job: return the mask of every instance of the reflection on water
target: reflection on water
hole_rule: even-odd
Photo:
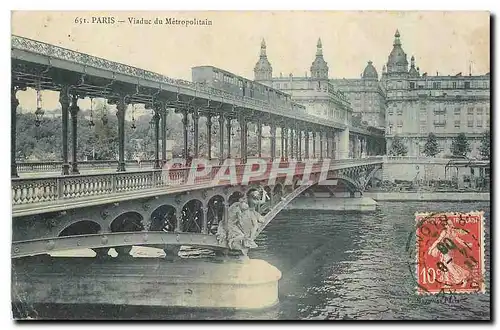
[[[37,306],[38,315],[58,318],[155,319],[368,319],[490,319],[489,260],[489,203],[459,203],[381,202],[377,211],[369,214],[298,211],[282,212],[259,237],[257,241],[259,248],[251,251],[250,257],[266,260],[281,270],[283,275],[280,285],[280,303],[276,307],[260,311],[206,310],[179,308],[108,306]],[[415,211],[466,211],[485,210],[485,238],[486,294],[461,295],[458,301],[445,301],[430,297],[420,297],[415,294],[415,284],[408,266],[410,257],[405,243],[412,232]]]

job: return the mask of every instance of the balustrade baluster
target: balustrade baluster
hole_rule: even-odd
[[[88,193],[89,180],[91,180],[91,177],[90,179],[82,178],[81,191],[81,196],[86,196]]]
[[[112,181],[111,192],[113,193],[117,191],[117,176],[115,175],[112,176]]]
[[[13,189],[14,190],[13,194],[14,198],[16,204],[20,204],[21,202],[21,190],[19,186],[18,186]]]

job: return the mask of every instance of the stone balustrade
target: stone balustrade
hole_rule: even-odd
[[[151,189],[185,186],[185,190],[191,190],[200,185],[210,183],[217,175],[221,167],[220,165],[211,165],[209,170],[203,171],[203,165],[198,165],[198,175],[192,180],[188,180],[188,175],[193,169],[189,167],[173,167],[168,170],[157,169],[123,172],[96,173],[71,175],[57,175],[48,177],[30,178],[12,178],[12,205],[23,205],[43,202],[71,200],[87,197],[101,196],[119,193],[139,192]],[[336,169],[359,166],[374,163],[382,163],[382,157],[371,157],[373,158],[333,160],[330,164],[330,169]],[[257,170],[258,164],[239,164],[235,158],[236,181],[241,182],[244,172],[251,167],[253,171]],[[259,180],[268,178],[272,163],[268,160],[266,173],[258,176]],[[296,162],[296,175],[305,170],[305,162]],[[321,171],[321,164],[317,163],[312,170],[312,174]],[[280,167],[287,167],[288,161],[280,161]],[[279,174],[279,176],[287,174]]]

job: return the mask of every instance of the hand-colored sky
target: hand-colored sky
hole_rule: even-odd
[[[472,60],[472,74],[483,74],[490,71],[490,18],[488,12],[368,12],[313,11],[185,12],[48,12],[13,12],[12,17],[12,33],[157,72],[171,77],[191,80],[191,67],[201,65],[213,65],[249,78],[253,78],[253,68],[258,59],[261,39],[266,38],[268,58],[273,66],[273,76],[293,74],[302,76],[308,72],[315,55],[317,38],[322,38],[324,58],[329,64],[331,78],[359,78],[368,60],[372,60],[379,74],[392,48],[395,30],[399,28],[403,48],[408,55],[408,61],[413,54],[422,73],[446,75],[460,72],[467,73]],[[214,23],[210,26],[133,25],[128,23],[128,17],[152,19],[170,17],[180,19],[209,19]],[[126,22],[109,25],[75,23],[75,18],[80,17],[90,20],[94,16],[113,16]],[[33,92],[25,92],[20,95],[21,105],[25,108],[35,107],[35,98]],[[44,106],[50,109],[58,106],[55,93],[44,93]]]

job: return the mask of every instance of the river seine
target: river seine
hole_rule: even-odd
[[[490,214],[489,203],[407,202],[380,202],[377,211],[370,213],[334,213],[326,211],[283,211],[257,239],[259,247],[251,252],[250,257],[266,260],[281,270],[283,276],[280,282],[280,303],[272,308],[259,311],[204,310],[141,307],[77,306],[39,307],[39,317],[46,318],[125,319],[212,320],[256,320],[292,320],[297,319],[314,320],[365,319],[380,320],[409,319],[459,320],[471,319],[490,320]],[[406,245],[409,237],[414,238],[414,213],[418,211],[470,211],[485,210],[485,242],[486,294],[458,295],[449,298],[423,297],[416,295],[414,277],[408,266],[412,256],[407,250]]]

